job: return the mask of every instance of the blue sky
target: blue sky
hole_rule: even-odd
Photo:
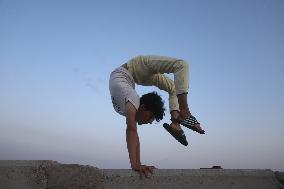
[[[191,112],[198,118],[206,131],[206,135],[199,135],[185,128],[185,132],[189,141],[189,147],[184,147],[174,140],[162,127],[162,123],[169,122],[169,114],[158,124],[139,126],[142,162],[161,168],[196,168],[220,165],[225,168],[239,168],[284,170],[284,99],[284,61],[284,2],[280,0],[197,1],[173,0],[139,1],[133,0],[109,1],[26,0],[0,0],[0,159],[50,159],[65,163],[76,163],[93,165],[100,168],[130,168],[125,139],[125,119],[114,111],[111,104],[108,87],[109,72],[136,55],[161,55],[185,59],[190,65],[190,83],[189,100]],[[139,95],[156,90],[164,99],[168,110],[168,94],[153,87],[136,86]]]

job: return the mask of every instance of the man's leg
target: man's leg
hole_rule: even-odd
[[[184,94],[179,94],[177,95],[178,99],[179,106],[180,110],[180,116],[184,119],[191,116],[191,115],[187,101],[187,93],[182,93]]]
[[[170,125],[171,127],[177,130],[181,130],[180,124],[178,122],[174,122],[174,120]],[[178,119],[179,115],[179,112],[176,110],[174,110],[169,113],[171,113],[171,117],[177,119]]]
[[[189,109],[187,98],[188,90],[188,83],[189,67],[187,63],[183,61],[180,61],[180,62],[176,64],[179,64],[178,69],[174,71],[175,79],[175,84],[178,101],[180,111],[179,114],[180,114],[178,118],[181,122],[180,123],[185,126],[201,134],[204,134],[205,132],[201,127],[199,122],[197,121],[195,117],[191,115],[191,113]]]
[[[174,80],[176,92],[177,95],[180,112],[180,117],[183,119],[187,118],[191,116],[187,99],[187,97],[189,86],[189,64],[186,62],[182,60],[176,62],[173,70],[174,76]]]

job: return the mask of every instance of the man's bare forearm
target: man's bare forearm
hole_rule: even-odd
[[[138,159],[137,154],[138,156],[137,152],[138,140],[138,136],[137,131],[131,129],[127,129],[126,132],[126,136],[127,146],[129,154],[130,164],[131,162],[131,165],[132,169],[134,165],[138,164],[137,160],[141,159],[140,158],[140,156]]]
[[[136,162],[140,165],[141,165],[140,156],[140,144],[139,137],[137,134],[137,140],[138,138],[137,142],[137,146],[136,155]]]

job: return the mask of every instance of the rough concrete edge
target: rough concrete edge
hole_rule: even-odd
[[[48,160],[0,160],[0,167],[7,167],[30,166],[35,168],[35,172],[38,182],[46,182],[46,187],[48,186],[49,170],[54,167],[67,166],[77,165],[75,166],[88,167],[97,170],[106,179],[113,176],[118,175],[124,177],[132,176],[136,177],[140,177],[139,173],[136,172],[130,169],[100,169],[96,167],[88,165],[72,164],[63,164],[56,161]],[[284,189],[284,172],[275,171],[275,172],[269,169],[262,170],[258,169],[222,169],[218,170],[214,169],[208,169],[206,174],[217,174],[215,173],[224,174],[231,174],[235,172],[237,174],[244,173],[250,175],[255,172],[267,175],[272,174],[279,183],[281,185],[281,189]],[[204,170],[196,169],[158,169],[156,176],[164,176],[168,175],[167,171],[174,171],[174,175],[181,174],[190,174],[203,173],[200,175],[204,175]],[[194,176],[201,176],[198,174]]]
[[[284,189],[284,172],[282,172],[276,171],[275,173],[274,171],[275,177],[278,181],[280,184],[281,182],[281,184]]]
[[[74,186],[73,180],[74,176],[79,179],[81,176],[83,185],[79,187],[96,188],[98,189],[103,188],[105,177],[101,171],[100,170],[100,169],[94,166],[89,165],[71,164],[67,164],[59,163],[57,164],[53,164],[52,166],[44,167],[43,168],[47,177],[46,188],[46,189],[53,186],[54,182],[59,183],[61,187],[65,188],[74,187]],[[66,172],[71,171],[70,174],[64,175],[63,176],[65,179],[56,180],[58,179],[53,175],[59,172],[58,171],[62,173]],[[71,182],[66,183],[63,181],[67,178],[72,179],[69,181]]]
[[[284,185],[279,181],[283,182],[284,178],[283,179],[284,173],[282,172],[275,172],[270,169],[213,169],[208,169],[204,170],[196,169],[157,169],[154,175],[150,175],[146,178],[160,179],[164,177],[176,177],[174,176],[181,177],[179,176],[191,178],[189,177],[209,177],[213,178],[217,176],[224,177],[226,178],[227,176],[234,177],[242,176],[243,177],[249,177],[268,178],[268,180],[272,179],[279,189],[284,189]],[[134,171],[130,169],[102,169],[100,170],[103,174],[105,179],[104,182],[115,182],[119,179],[126,179],[137,180],[135,179],[143,180],[144,176],[141,177],[139,173]]]
[[[243,175],[241,176],[274,176],[274,172],[272,170],[268,169],[205,169],[207,170],[201,169],[156,169],[158,170],[154,170],[154,172],[153,176],[177,176],[181,175],[188,176],[215,176],[217,175],[222,176],[226,175],[235,176]],[[122,177],[126,177],[130,176],[139,177],[139,173],[130,169],[100,169],[100,170],[104,175],[109,176],[113,176],[118,175]]]
[[[0,160],[0,167],[19,167],[28,166],[32,167],[45,166],[43,167],[51,166],[59,164],[61,164],[56,161],[50,160]]]
[[[30,174],[25,176],[21,173],[23,173],[21,170],[18,174],[19,177],[25,177],[28,179],[34,180],[32,182],[28,181],[27,184],[29,183],[30,184],[34,182],[37,186],[40,186],[46,188],[48,179],[47,174],[47,168],[55,166],[59,164],[59,163],[55,161],[49,160],[0,160],[0,168],[2,168],[7,169],[12,171],[12,173],[19,168],[19,170],[23,169],[25,170],[29,170]]]
[[[179,175],[188,176],[216,176],[216,174],[220,176],[227,176],[225,175],[236,176],[242,175],[245,176],[270,176],[275,178],[281,187],[281,189],[283,188],[284,189],[284,172],[275,171],[277,172],[275,172],[269,169],[217,169],[219,170],[213,169],[207,169],[206,171],[202,169],[157,169],[153,175],[148,175],[151,177],[157,177],[170,176],[168,175],[175,176],[181,176]],[[101,172],[106,179],[119,176],[120,177],[141,177],[139,173],[130,169],[100,169]]]

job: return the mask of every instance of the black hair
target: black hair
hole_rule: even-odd
[[[150,111],[154,113],[155,120],[158,122],[163,119],[163,117],[165,114],[164,102],[161,97],[161,96],[158,95],[156,91],[150,93],[142,95],[142,97],[140,99],[140,103],[141,105],[144,104],[147,111]]]

